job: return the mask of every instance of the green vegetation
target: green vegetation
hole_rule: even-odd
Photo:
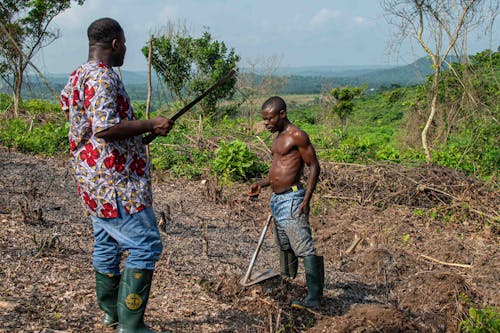
[[[471,301],[467,296],[462,293],[459,294],[459,299],[466,304],[469,308],[468,313],[463,320],[460,321],[460,328],[462,332],[473,333],[491,333],[500,331],[500,312],[498,307],[488,306],[483,308],[479,307],[473,305]]]
[[[215,152],[215,158],[212,164],[214,172],[222,176],[223,181],[232,181],[245,180],[252,177],[261,176],[263,172],[267,171],[267,165],[261,163],[256,155],[250,151],[245,143],[239,140],[235,140],[230,142],[221,141],[219,147]]]
[[[471,307],[469,309],[469,313],[467,319],[461,321],[460,325],[463,332],[474,333],[491,333],[500,331],[500,313],[497,308],[491,307],[486,307],[482,309]]]
[[[169,89],[171,100],[176,100],[186,104],[191,99],[201,94],[235,67],[240,57],[234,53],[234,49],[228,49],[224,42],[213,40],[209,32],[205,31],[199,39],[176,32],[159,36],[152,36],[151,41],[152,47],[151,64],[161,80],[165,82]],[[217,102],[233,97],[235,90],[236,78],[233,77],[215,91],[204,98],[199,104],[205,116],[213,117],[220,114],[217,110]],[[145,46],[142,50],[143,54],[148,58],[149,46]]]
[[[343,123],[338,116],[330,112],[321,95],[283,95],[289,106],[289,118],[308,133],[321,160],[354,163],[371,163],[375,161],[390,161],[396,163],[424,163],[425,159],[421,147],[420,134],[427,108],[427,83],[421,85],[406,87],[395,87],[378,93],[366,94],[350,101],[352,109]],[[500,163],[499,91],[498,87],[500,56],[498,52],[485,51],[473,56],[467,65],[454,64],[451,68],[443,72],[444,81],[440,87],[440,109],[445,111],[436,120],[431,137],[433,156],[433,163],[457,169],[486,178],[498,176]],[[153,169],[167,171],[173,176],[194,179],[213,173],[227,181],[237,181],[259,176],[266,172],[268,156],[263,146],[263,141],[268,147],[273,137],[267,132],[260,133],[258,139],[248,128],[247,112],[241,108],[236,115],[228,116],[215,120],[209,117],[197,119],[194,112],[187,114],[177,122],[169,136],[157,139],[150,145]],[[42,154],[64,153],[68,151],[66,140],[67,125],[58,105],[42,100],[26,100],[21,106],[20,117],[14,118],[7,112],[12,106],[12,99],[3,93],[0,98],[0,144],[27,152]],[[137,117],[144,118],[145,102],[136,100],[134,106]],[[464,95],[464,83],[468,88]],[[162,114],[171,115],[171,110]]]
[[[51,21],[59,14],[71,7],[72,0],[62,0],[60,1],[3,1],[0,5],[0,81],[6,83],[13,93],[13,107],[8,111],[12,111],[16,117],[20,115],[18,112],[20,107],[23,82],[28,65],[32,66],[31,61],[35,54],[45,46],[51,43],[59,37],[59,33],[57,29],[50,28]],[[79,0],[75,2],[81,6],[85,0]]]

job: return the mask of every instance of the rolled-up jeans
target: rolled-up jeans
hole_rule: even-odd
[[[150,270],[154,270],[156,262],[157,262],[163,249],[155,215],[151,206],[137,213],[131,214],[127,214],[120,201],[118,200],[119,218],[102,218],[91,216],[93,224],[94,236],[94,241],[93,264],[96,270],[104,274],[109,274],[120,275],[120,262],[124,251],[130,252],[125,262],[125,268],[130,268]]]
[[[292,249],[297,257],[304,257],[317,254],[313,243],[312,234],[307,215],[303,213],[299,216],[297,216],[298,209],[304,198],[305,193],[305,189],[301,189],[297,191],[280,194],[272,194],[270,202],[270,208],[275,221],[275,235],[277,246],[284,251]]]

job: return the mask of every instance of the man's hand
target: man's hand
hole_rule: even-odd
[[[250,190],[247,192],[248,196],[253,197],[258,197],[261,191],[261,187],[258,183],[254,183],[253,185],[252,183]]]
[[[301,217],[300,216],[302,213],[306,215],[308,215],[310,211],[310,206],[308,202],[303,201],[299,207],[297,213],[297,217]]]
[[[174,122],[173,122],[169,119],[162,116],[158,116],[156,117],[151,119],[153,123],[153,133],[160,136],[166,136],[169,132],[173,126]]]

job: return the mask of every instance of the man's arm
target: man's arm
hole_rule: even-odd
[[[310,210],[310,202],[313,193],[316,187],[317,182],[319,178],[320,171],[320,167],[319,162],[316,155],[314,147],[310,141],[309,137],[305,132],[301,131],[300,133],[295,136],[295,141],[302,159],[309,168],[309,173],[306,192],[302,203],[298,211],[297,216],[300,216],[301,213],[308,215]]]
[[[266,178],[256,182],[252,184],[249,192],[248,193],[249,196],[254,197],[258,196],[260,194],[262,187],[266,187],[270,185],[270,182],[269,177],[266,177]]]
[[[166,136],[174,124],[170,119],[160,116],[147,120],[123,120],[119,123],[95,134],[96,137],[109,140],[116,140],[123,139],[150,132],[160,136]]]

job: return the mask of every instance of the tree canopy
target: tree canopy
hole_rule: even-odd
[[[54,1],[46,0],[3,0],[0,4],[0,78],[10,87],[13,92],[14,98],[14,112],[17,114],[20,99],[24,73],[31,60],[40,49],[50,44],[60,36],[59,30],[55,28],[49,28],[50,23],[57,15],[71,6],[71,0]],[[80,5],[83,4],[84,0],[77,0],[76,3]]]
[[[200,38],[196,38],[178,33],[152,36],[151,64],[158,75],[167,85],[172,101],[179,101],[186,105],[188,100],[200,94],[235,67],[240,58],[233,49],[229,49],[224,43],[213,39],[209,32],[205,31]],[[212,117],[215,113],[217,104],[221,99],[232,98],[235,92],[236,77],[233,77],[224,84],[201,101],[200,105],[204,115]],[[141,50],[147,58],[150,47],[145,45]]]

